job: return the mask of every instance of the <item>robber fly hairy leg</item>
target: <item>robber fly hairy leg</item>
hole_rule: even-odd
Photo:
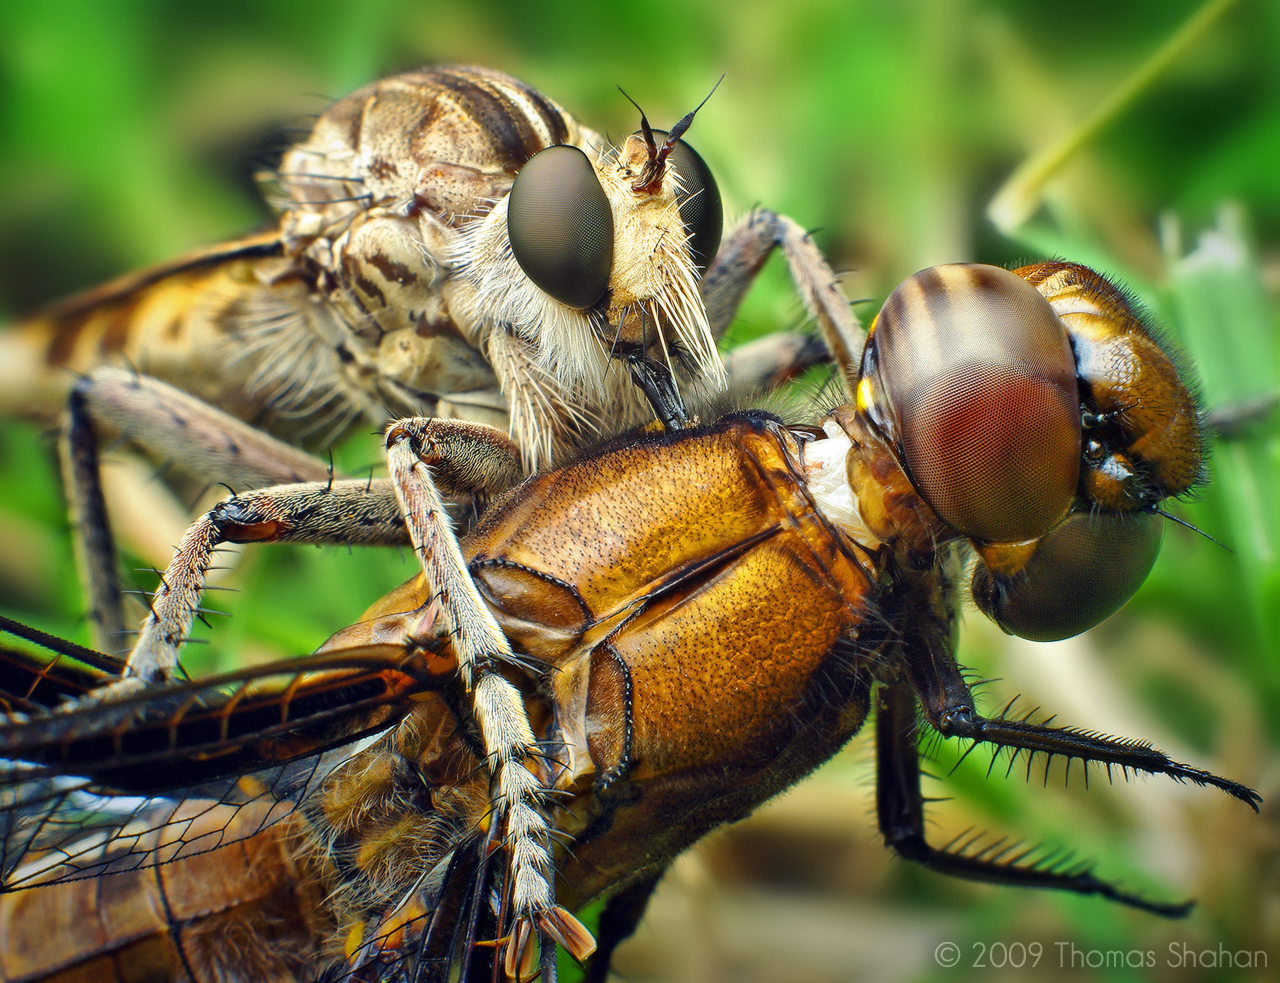
[[[102,489],[98,442],[84,395],[78,388],[70,395],[63,434],[59,442],[59,454],[66,495],[75,556],[95,643],[101,649],[114,649],[126,632],[116,548]]]
[[[765,209],[756,209],[730,231],[700,285],[713,335],[721,339],[735,315],[745,295],[774,249],[782,248],[794,286],[818,326],[830,358],[846,369],[847,383],[852,386],[864,343],[863,331],[837,281],[837,277],[808,233],[792,219]],[[772,376],[788,374],[783,366],[777,363],[778,353],[791,349],[799,368],[822,357],[814,345],[802,343],[789,346],[776,344],[747,355],[725,360],[733,385],[760,385]],[[761,355],[765,359],[763,369],[756,364]]]
[[[177,668],[179,651],[188,636],[205,587],[205,578],[218,547],[225,543],[293,542],[320,545],[404,545],[409,540],[389,481],[360,479],[284,485],[254,491],[225,500],[195,521],[184,535],[151,600],[151,608],[128,660],[126,678],[144,686],[171,678]]]
[[[779,331],[740,345],[725,356],[725,365],[732,391],[749,393],[770,392],[801,375],[805,370],[831,361],[830,352],[821,336],[788,331]]]
[[[165,571],[128,662],[127,675],[145,684],[170,677],[177,667],[179,651],[190,630],[215,550],[224,543],[292,542],[319,545],[407,545],[411,541],[391,481],[384,479],[331,479],[273,486],[231,497],[217,505],[189,527]],[[498,493],[515,484],[521,476],[518,451],[505,434],[493,427],[461,421],[422,421],[429,427],[439,453],[437,484],[452,495],[480,498]],[[474,451],[478,446],[494,452],[485,457]],[[233,429],[227,435],[229,448],[237,434]],[[285,446],[290,455],[301,458],[299,452]],[[268,447],[266,437],[256,451]]]
[[[162,460],[177,460],[186,472],[210,481],[221,480],[238,487],[253,487],[318,480],[328,477],[326,463],[173,386],[137,372],[103,367],[81,378],[73,391],[77,398],[71,409],[73,423],[92,424],[102,437],[119,436],[132,442],[147,453]]]
[[[448,474],[465,474],[482,482],[520,474],[518,449],[498,431],[478,425],[413,418],[395,422],[387,429],[386,444],[391,479],[430,590],[439,601],[449,625],[463,685],[473,694],[473,709],[493,778],[495,822],[505,827],[504,845],[509,857],[513,924],[503,960],[507,974],[514,977],[531,952],[532,933],[538,932],[545,952],[551,939],[581,958],[594,949],[581,925],[554,901],[554,873],[549,847],[549,824],[544,813],[546,790],[525,763],[539,752],[520,691],[500,674],[501,666],[518,664],[508,640],[470,576],[433,477],[436,467]]]
[[[328,465],[177,388],[150,377],[114,368],[100,368],[80,379],[69,398],[62,448],[64,480],[73,520],[73,532],[91,619],[100,649],[114,650],[125,628],[115,546],[106,514],[98,456],[99,438],[115,436],[128,441],[155,460],[179,462],[185,473],[240,489],[329,480]]]

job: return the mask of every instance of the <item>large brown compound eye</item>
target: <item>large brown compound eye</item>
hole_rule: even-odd
[[[529,279],[550,296],[568,306],[582,309],[596,303],[606,290],[612,268],[614,232],[611,208],[588,157],[574,146],[553,146],[534,155],[517,174],[508,201],[508,233],[513,255]]]
[[[1022,279],[996,267],[968,264],[929,268],[907,279],[890,295],[878,317],[868,348],[875,377],[869,380],[882,417],[887,416],[913,485],[942,519],[959,532],[981,542],[1011,543],[1040,538],[1066,516],[1076,491],[1081,457],[1081,422],[1074,361],[1066,331],[1043,297]]]
[[[678,193],[679,211],[688,234],[690,249],[700,274],[704,273],[718,252],[723,232],[723,204],[714,176],[701,156],[682,140],[673,146],[668,163],[680,177],[682,190]],[[654,130],[654,137],[660,144],[668,135],[666,131]]]
[[[1162,517],[1153,513],[1075,513],[1045,537],[1019,572],[1003,577],[979,563],[972,580],[972,594],[979,607],[1006,632],[1035,641],[1051,641],[1070,637],[1096,625],[1123,606],[1146,578],[1158,554],[1162,531]]]

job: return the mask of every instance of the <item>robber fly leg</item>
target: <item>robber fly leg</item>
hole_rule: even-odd
[[[287,542],[346,545],[398,545],[409,541],[390,482],[385,479],[329,481],[277,486],[234,496],[220,503],[193,523],[184,535],[151,600],[151,608],[128,661],[126,678],[145,685],[171,677],[177,666],[179,649],[189,634],[205,585],[205,578],[215,550],[223,543],[248,543]]]
[[[1083,894],[1094,894],[1165,917],[1182,917],[1189,913],[1195,902],[1168,904],[1150,901],[1095,877],[1087,867],[1052,863],[1036,849],[999,841],[975,851],[966,849],[968,843],[954,850],[934,848],[925,839],[923,808],[916,736],[918,725],[915,694],[907,683],[897,683],[878,690],[876,714],[877,776],[877,808],[879,824],[887,845],[906,858],[947,876],[1023,887],[1065,890]]]
[[[171,463],[187,474],[239,488],[252,488],[289,483],[327,480],[328,465],[163,382],[123,370],[102,367],[77,382],[69,400],[63,450],[63,470],[76,539],[76,549],[99,647],[114,651],[124,628],[117,557],[104,502],[98,459],[99,438],[120,437],[156,460]]]
[[[186,473],[212,481],[222,481],[241,488],[325,480],[329,465],[174,387],[151,377],[120,369],[100,368],[81,380],[76,388],[96,423],[104,424],[108,434],[118,433],[155,458],[172,463]]]
[[[819,327],[827,349],[844,372],[848,386],[852,387],[861,356],[864,339],[861,328],[829,265],[807,232],[790,218],[758,208],[731,230],[722,243],[715,260],[702,280],[701,289],[713,335],[719,339],[728,327],[745,294],[774,248],[781,247],[787,260],[793,283]],[[746,382],[744,378],[763,373],[743,358],[736,363],[731,381]],[[810,346],[792,346],[800,357],[812,357],[815,349]],[[780,374],[784,367],[767,364],[763,374]],[[788,346],[765,350],[772,358]]]
[[[89,617],[97,646],[106,651],[115,651],[125,633],[122,591],[116,559],[117,554],[102,492],[97,441],[84,393],[77,387],[70,396],[60,448],[64,484],[67,492],[74,547],[84,594],[89,606]]]
[[[392,483],[385,479],[329,480],[281,485],[237,495],[218,504],[188,528],[161,580],[128,663],[128,677],[146,683],[168,677],[176,669],[179,650],[190,630],[214,551],[223,543],[291,542],[322,545],[401,545],[411,542]],[[492,427],[449,420],[432,431],[443,459],[437,479],[449,493],[481,499],[504,490],[521,478],[518,454],[506,436]],[[496,453],[481,455],[475,448],[496,448]]]
[[[832,356],[821,336],[789,331],[778,331],[738,346],[724,356],[725,368],[734,391],[751,393],[771,391],[798,376],[810,367],[829,362]]]
[[[518,663],[506,637],[472,581],[434,480],[435,473],[472,475],[481,480],[507,481],[520,473],[518,452],[508,438],[493,428],[461,421],[414,418],[397,421],[387,429],[386,444],[391,479],[430,590],[440,602],[451,631],[462,683],[472,695],[475,716],[492,775],[495,822],[503,825],[503,845],[509,859],[514,920],[503,960],[512,975],[530,957],[534,933],[561,944],[578,958],[586,958],[595,942],[575,918],[554,904],[552,863],[548,845],[548,824],[544,811],[546,790],[524,762],[537,754],[536,742],[520,691],[500,673],[501,667]]]

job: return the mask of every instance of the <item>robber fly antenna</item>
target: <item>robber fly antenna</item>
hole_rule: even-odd
[[[1169,520],[1183,526],[1196,533],[1231,553],[1235,552],[1206,532],[1185,520],[1159,508],[1154,508],[1155,512]]]
[[[674,145],[690,127],[696,115],[706,104],[722,82],[725,77],[723,73],[708,94],[695,109],[688,113],[672,127],[662,149],[663,160]]]
[[[651,127],[643,110],[619,85],[618,90],[637,110],[640,114],[641,131],[646,143],[651,161],[655,160],[658,151]]]
[[[657,146],[651,127],[641,107],[619,86],[619,90],[641,114],[641,131],[647,147],[649,159],[632,188],[636,193],[656,193],[659,189],[665,169],[665,163],[675,146],[690,127],[696,115],[707,102],[722,82],[723,74],[708,94],[694,109],[679,120],[670,130],[661,147]]]

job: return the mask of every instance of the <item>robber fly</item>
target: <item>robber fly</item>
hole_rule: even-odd
[[[123,630],[112,546],[97,484],[96,443],[102,433],[123,434],[150,455],[204,479],[243,488],[324,477],[324,463],[279,447],[256,429],[314,449],[328,445],[357,422],[378,426],[404,415],[470,419],[495,425],[514,436],[529,472],[595,433],[659,418],[670,427],[686,423],[681,391],[720,387],[726,375],[715,345],[770,250],[783,245],[799,289],[832,336],[854,344],[857,326],[822,256],[794,222],[764,211],[751,214],[722,241],[723,208],[715,180],[702,158],[681,139],[694,119],[691,112],[665,133],[647,123],[615,147],[534,89],[500,72],[458,65],[400,74],[362,88],[322,113],[309,137],[286,152],[269,188],[280,218],[276,227],[107,283],[0,333],[0,406],[13,413],[54,415],[70,400],[67,476],[95,619],[104,640]],[[208,420],[205,403],[253,424],[228,439],[226,427]],[[745,371],[752,383],[766,379],[776,366],[764,359]]]
[[[957,599],[966,569],[976,604],[1006,630],[1035,640],[1069,637],[1121,607],[1145,577],[1160,546],[1162,501],[1203,480],[1200,416],[1173,363],[1117,288],[1084,267],[1054,261],[1015,271],[972,265],[927,269],[898,286],[874,320],[860,362],[843,364],[848,400],[811,427],[752,410],[679,431],[627,433],[570,464],[520,480],[518,449],[500,430],[458,420],[400,419],[386,430],[389,480],[282,486],[229,498],[197,522],[177,548],[128,665],[63,645],[53,663],[12,655],[3,671],[12,716],[0,730],[3,807],[2,971],[9,982],[81,978],[434,980],[554,977],[557,945],[589,962],[588,979],[604,980],[613,948],[632,931],[666,866],[707,831],[741,817],[836,753],[875,709],[878,821],[887,844],[904,856],[950,876],[1097,895],[1164,916],[1184,915],[1190,906],[1138,896],[1082,869],[992,851],[938,848],[927,842],[917,745],[920,716],[942,735],[1217,787],[1256,809],[1260,797],[1246,786],[1176,762],[1144,743],[980,713],[955,661]],[[193,682],[176,677],[178,650],[193,620],[209,558],[222,541],[412,542],[423,570],[306,658]],[[461,544],[443,522],[432,476],[500,496]],[[608,897],[595,940],[570,913],[597,897]]]

